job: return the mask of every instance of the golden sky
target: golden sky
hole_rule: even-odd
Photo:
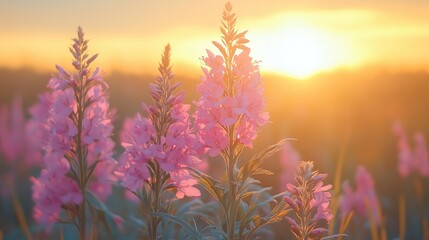
[[[116,0],[68,1],[40,0],[0,0],[0,66],[16,68],[25,66],[44,71],[53,71],[56,63],[67,66],[71,58],[68,47],[78,25],[82,25],[90,41],[90,51],[101,53],[97,62],[107,73],[114,70],[137,73],[154,73],[164,45],[169,42],[172,46],[175,72],[184,72],[201,64],[200,57],[204,55],[207,48],[215,50],[210,41],[219,39],[220,34],[219,29],[221,14],[225,1],[179,0],[175,1],[162,0],[158,1],[136,0],[120,1]],[[232,4],[239,17],[239,30],[249,30],[248,36],[253,57],[260,61],[261,71],[270,71],[298,78],[305,78],[319,72],[332,70],[338,68],[349,68],[365,66],[377,66],[395,69],[429,69],[429,1],[410,0],[371,1],[354,0],[346,1],[322,1],[310,3],[297,3],[302,1],[268,0],[261,1],[232,0]]]

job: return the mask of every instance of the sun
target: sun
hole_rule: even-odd
[[[256,35],[254,43],[255,55],[262,60],[262,68],[269,71],[275,72],[295,78],[300,79],[305,79],[319,72],[331,69],[341,64],[345,51],[343,44],[333,34],[310,25],[299,23],[296,23],[283,26],[277,26]]]
[[[298,28],[296,29],[290,29],[286,30],[280,39],[281,49],[273,58],[274,61],[273,66],[279,70],[298,78],[305,78],[316,72],[329,67],[329,62],[330,62],[328,49],[324,46],[320,34],[316,33],[314,30],[302,28]]]

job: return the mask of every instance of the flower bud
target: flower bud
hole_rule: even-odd
[[[315,238],[327,233],[328,231],[327,229],[323,228],[315,228],[317,229],[313,229],[309,234],[310,238]]]

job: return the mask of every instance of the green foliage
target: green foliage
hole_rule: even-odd
[[[198,170],[193,168],[188,168],[193,171],[192,176],[197,180],[198,180],[199,184],[204,187],[204,189],[218,201],[222,206],[225,211],[226,209],[227,203],[225,199],[226,193],[225,195],[225,190],[222,184],[208,175]]]
[[[155,215],[154,216],[173,222],[181,226],[183,231],[183,232],[187,234],[180,239],[195,239],[200,240],[198,239],[203,239],[203,235],[201,233],[198,229],[195,222],[193,227],[180,217],[164,213],[158,212],[153,214]],[[158,236],[161,237],[163,236]]]
[[[202,187],[221,205],[225,212],[232,207],[236,208],[236,212],[238,217],[238,222],[236,222],[235,233],[236,238],[241,239],[251,239],[252,235],[264,226],[278,222],[282,220],[290,210],[288,206],[282,198],[286,193],[282,193],[272,196],[268,191],[272,188],[259,186],[260,182],[252,177],[259,175],[269,175],[273,173],[261,167],[264,161],[280,150],[286,139],[284,139],[260,152],[253,157],[240,168],[236,172],[235,191],[235,199],[236,203],[231,202],[229,196],[231,193],[230,189],[226,190],[222,183],[217,180],[198,170],[191,168],[192,174],[199,182]],[[219,231],[223,229],[222,224],[216,223],[212,216],[204,216],[203,220],[214,228]],[[280,201],[276,200],[281,197]]]
[[[102,223],[106,230],[110,238],[113,232],[112,230],[118,228],[116,227],[114,217],[120,217],[111,212],[107,206],[90,191],[88,189],[86,192],[86,204],[87,202],[89,208],[92,213],[92,218],[93,223],[92,225],[94,229],[98,227],[96,223]]]
[[[242,182],[246,181],[249,177],[251,177],[255,175],[270,175],[273,173],[260,167],[265,159],[269,158],[270,157],[274,154],[281,149],[281,147],[287,140],[288,139],[283,139],[277,143],[265,149],[252,157],[252,159],[246,162],[239,170],[237,176],[237,181],[242,181]]]

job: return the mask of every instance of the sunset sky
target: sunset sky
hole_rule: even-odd
[[[201,1],[197,0],[157,1],[138,0],[126,1],[108,0],[78,1],[28,0],[0,0],[0,65],[13,68],[30,67],[40,71],[53,71],[56,63],[66,65],[71,61],[68,47],[78,25],[82,26],[91,42],[90,47],[91,52],[100,53],[98,64],[107,72],[115,70],[136,73],[153,73],[164,45],[169,42],[172,46],[175,72],[182,72],[196,68],[201,64],[200,57],[204,55],[207,48],[214,50],[211,41],[220,39],[219,29],[221,14],[225,1]],[[391,0],[387,1],[321,1],[310,3],[297,3],[302,1],[286,1],[282,0],[256,1],[236,0],[231,2],[239,18],[238,29],[249,30],[248,36],[253,57],[260,62],[261,70],[298,78],[305,78],[317,73],[342,68],[352,68],[369,66],[396,69],[429,69],[429,1],[414,0],[410,1]]]

